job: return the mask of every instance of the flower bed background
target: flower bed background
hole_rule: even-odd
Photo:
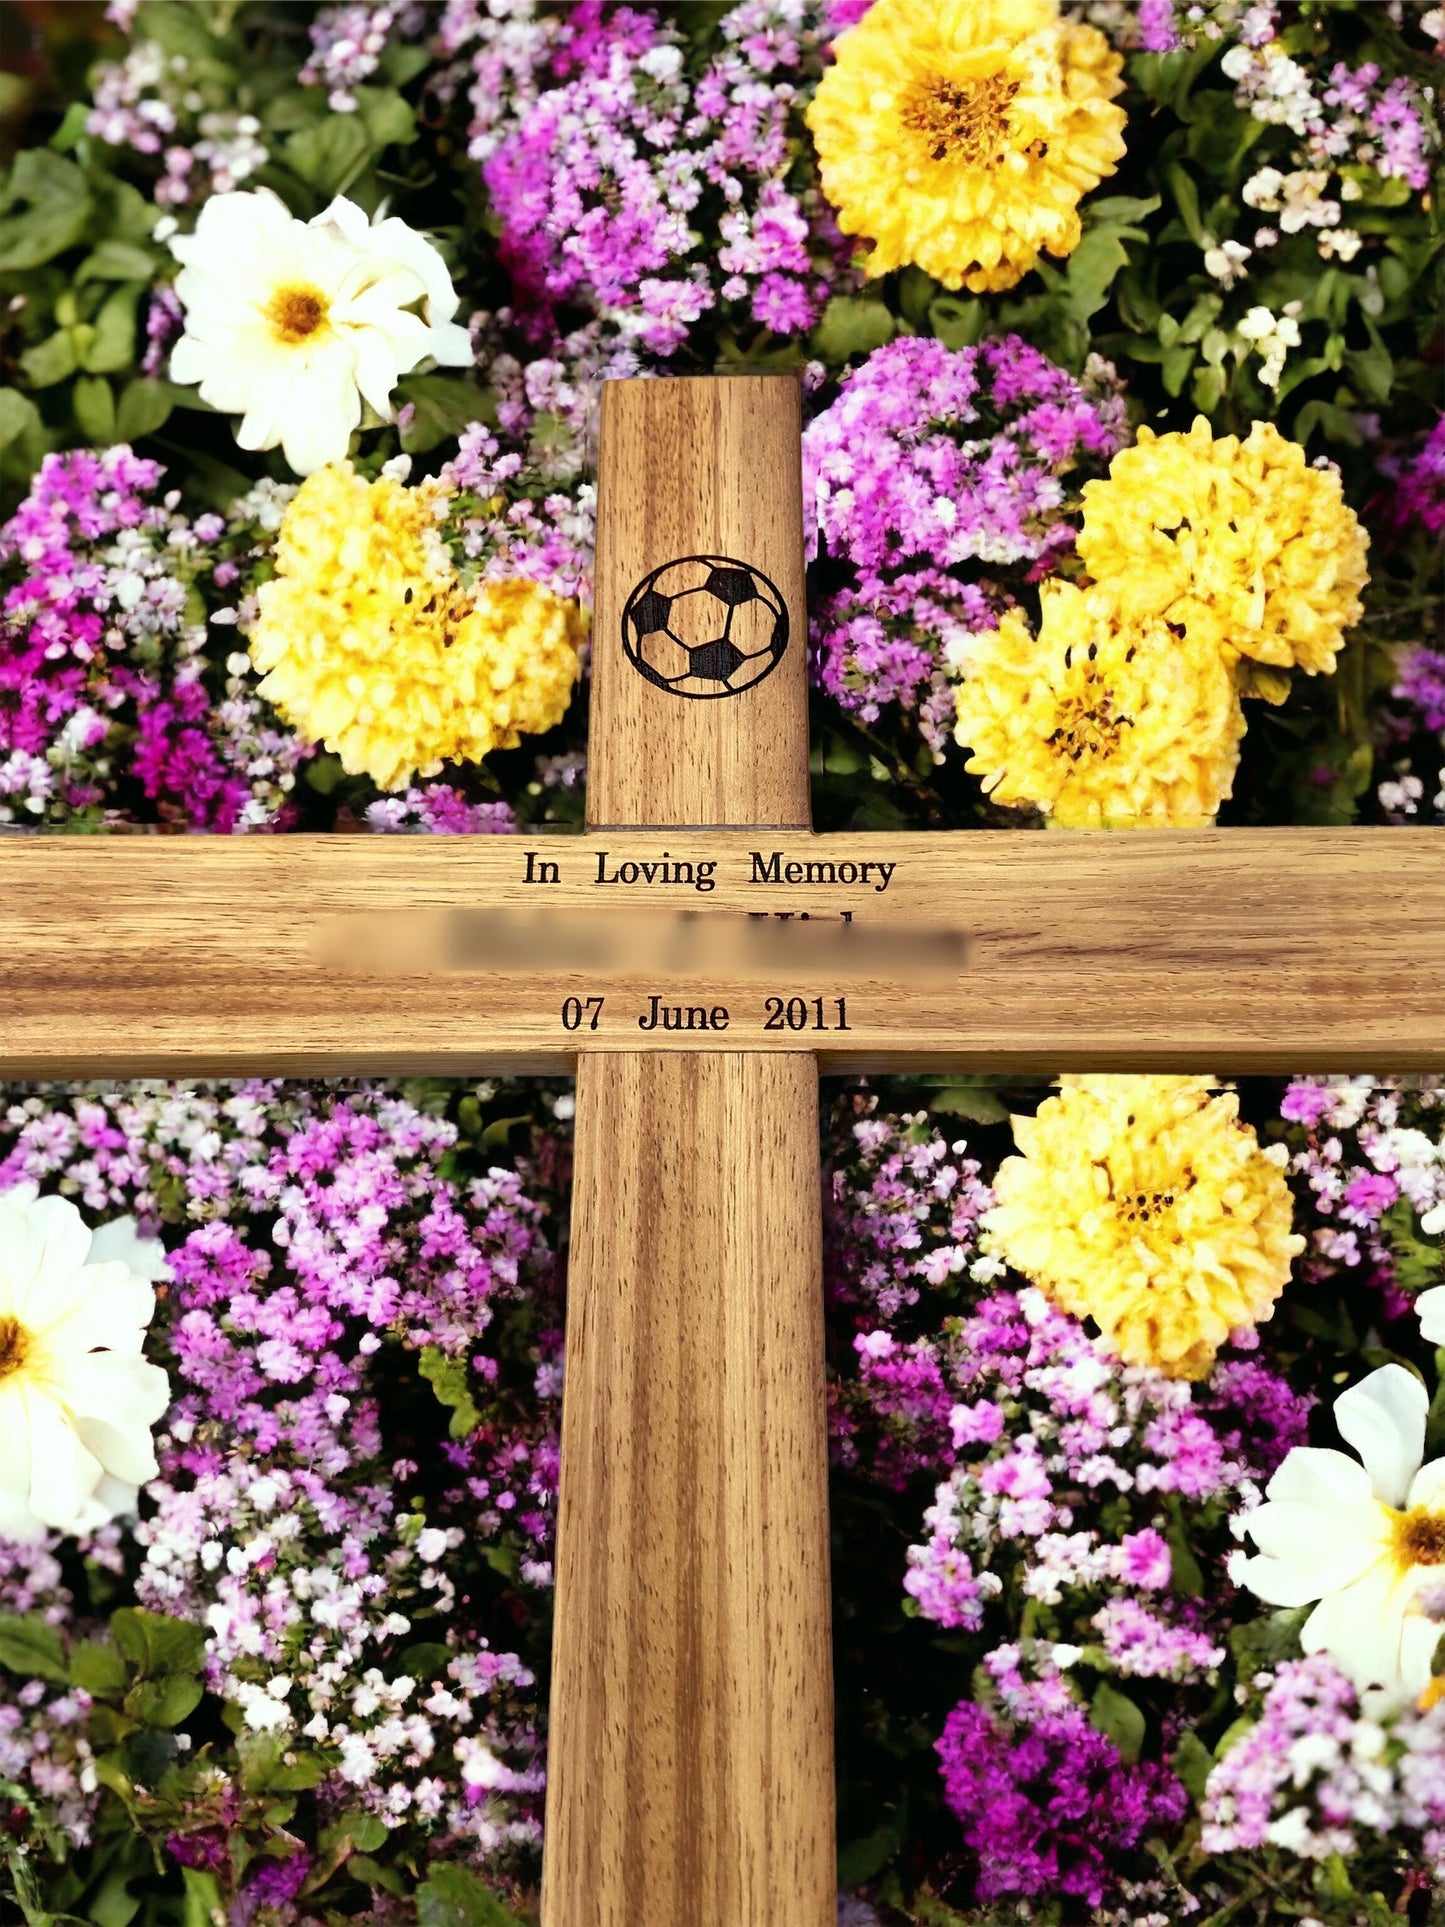
[[[1423,1374],[1416,1461],[1445,1442],[1437,1344],[1445,1343],[1445,1085],[1250,1081],[1240,1108],[1183,1079],[1095,1079],[1114,1126],[1107,1149],[1071,1118],[1040,1158],[1042,1200],[1013,1189],[1012,1255],[1043,1231],[1039,1276],[1058,1278],[1073,1161],[1105,1156],[1116,1173],[1198,1169],[1203,1223],[1247,1180],[1293,1215],[1294,1278],[1258,1332],[1218,1289],[1201,1304],[1164,1233],[1165,1331],[1204,1343],[1221,1306],[1240,1326],[1194,1381],[1148,1353],[1123,1225],[1106,1223],[1090,1256],[1091,1325],[1052,1306],[987,1232],[1046,1085],[835,1086],[826,1113],[826,1234],[842,1919],[851,1922],[1089,1921],[1434,1919],[1445,1869],[1445,1708],[1436,1689],[1361,1690],[1390,1643],[1389,1614],[1354,1604],[1338,1655],[1301,1656],[1306,1607],[1274,1611],[1253,1592],[1241,1542],[1266,1482],[1304,1441],[1338,1448],[1331,1399],[1365,1370]],[[171,1398],[135,1520],[0,1544],[0,1748],[9,1871],[28,1918],[128,1923],[535,1920],[542,1797],[570,1102],[565,1088],[250,1085],[7,1092],[0,1118],[0,1203],[58,1196],[96,1224],[134,1218],[168,1253],[146,1352],[169,1372]],[[1315,1546],[1344,1535],[1343,1490],[1334,1492]],[[1420,1624],[1445,1604],[1421,1565]]]
[[[1445,501],[1437,98],[1445,14],[1420,5],[796,0],[647,7],[415,0],[344,6],[20,1],[6,9],[0,204],[0,833],[567,832],[582,823],[597,388],[608,375],[797,371],[804,389],[815,815],[820,829],[1445,820],[1445,641],[1438,622]],[[1193,1079],[1025,1085],[933,1078],[830,1091],[826,1196],[842,1923],[1378,1923],[1445,1919],[1445,1729],[1435,1635],[1445,1609],[1441,1280],[1445,1168],[1438,1086],[1247,1082],[1234,1100]],[[5,1091],[0,1124],[0,1873],[26,1920],[131,1924],[527,1921],[536,1918],[571,1096],[540,1084]],[[18,1267],[45,1225],[60,1287],[130,1311],[103,1355],[126,1412],[68,1479],[26,1445],[45,1347],[83,1376]]]

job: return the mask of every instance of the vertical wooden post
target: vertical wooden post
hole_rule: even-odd
[[[836,1909],[816,1066],[811,1054],[608,1055],[586,1054],[579,1065],[543,1899],[544,1927],[831,1927]],[[603,390],[588,826],[669,829],[681,857],[686,826],[809,826],[798,392],[790,378],[616,382]],[[756,610],[737,636],[755,653],[720,693],[660,636],[655,647],[630,612],[656,572],[694,557],[748,573],[765,608],[782,603],[787,644]],[[691,604],[671,624],[690,646],[703,634]],[[700,575],[696,568],[656,576],[660,595]],[[731,656],[703,659],[714,678]]]

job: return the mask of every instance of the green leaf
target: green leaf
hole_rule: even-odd
[[[318,754],[305,768],[305,780],[308,786],[318,794],[324,796],[331,794],[345,779],[346,773],[339,757],[329,753]]]
[[[1106,303],[1112,284],[1120,272],[1129,265],[1129,257],[1123,243],[1124,238],[1146,239],[1143,230],[1105,225],[1090,227],[1069,259],[1065,282],[1067,304],[1077,320],[1086,321]]]
[[[44,148],[28,148],[19,152],[0,198],[0,272],[23,270],[44,264],[74,245],[84,236],[94,208],[84,173],[73,161]]]
[[[458,1865],[441,1865],[433,1868],[428,1879],[416,1891],[417,1927],[518,1927],[518,1918],[468,1870]]]
[[[976,298],[941,295],[930,304],[928,317],[934,336],[951,349],[957,350],[977,343],[982,337],[987,311],[984,303]]]
[[[69,377],[76,369],[77,359],[74,335],[69,329],[63,329],[21,354],[20,364],[31,384],[37,388],[50,387]]]
[[[329,199],[351,183],[372,148],[367,128],[358,116],[333,114],[315,126],[302,128],[288,138],[283,149],[286,162],[299,177]]]
[[[900,1804],[896,1813],[868,1835],[843,1844],[839,1849],[837,1881],[840,1888],[847,1889],[857,1886],[879,1874],[902,1847],[906,1823],[906,1804]]]
[[[288,1792],[308,1790],[318,1784],[323,1772],[323,1764],[319,1756],[304,1751],[289,1759],[285,1757],[293,1748],[278,1735],[244,1729],[237,1735],[236,1752],[241,1764],[241,1785],[248,1792]]]
[[[1170,1763],[1177,1777],[1197,1802],[1202,1799],[1213,1759],[1208,1749],[1193,1732],[1184,1732],[1174,1750]]]
[[[1182,1514],[1176,1503],[1171,1509],[1171,1521],[1168,1538],[1171,1556],[1171,1586],[1174,1591],[1185,1597],[1201,1597],[1205,1589],[1203,1571],[1187,1540]]]
[[[965,1083],[948,1084],[929,1094],[928,1107],[930,1111],[941,1111],[982,1125],[1006,1121],[1009,1115],[1008,1109],[995,1092],[985,1086]]]
[[[225,1918],[225,1908],[216,1878],[213,1874],[183,1866],[184,1902],[181,1918],[182,1927],[215,1927],[215,1922]]]
[[[23,1677],[38,1677],[60,1684],[69,1684],[60,1634],[38,1614],[25,1615],[0,1613],[0,1665]]]
[[[126,1694],[123,1710],[131,1717],[151,1727],[172,1728],[185,1720],[201,1701],[204,1689],[201,1681],[193,1675],[165,1674],[157,1678],[140,1681]]]
[[[116,413],[115,431],[118,440],[132,443],[158,431],[168,419],[175,404],[175,391],[170,383],[152,378],[142,377],[130,381],[122,391]]]
[[[400,432],[401,447],[407,453],[427,453],[444,441],[457,436],[473,423],[484,418],[487,406],[487,396],[471,382],[440,375],[408,376],[399,386],[394,399],[397,407],[412,405],[415,411]]]
[[[127,1670],[123,1659],[116,1647],[105,1641],[87,1640],[76,1644],[72,1649],[69,1666],[69,1678],[72,1684],[96,1698],[116,1697],[125,1689]]]
[[[101,375],[89,375],[78,378],[72,392],[72,404],[77,425],[89,440],[98,444],[110,444],[115,438],[116,411],[114,398],[109,382]]]
[[[881,301],[855,296],[838,295],[830,299],[810,338],[810,347],[818,357],[832,364],[846,362],[854,356],[867,354],[891,340],[898,329],[896,319]]]
[[[200,1673],[204,1659],[206,1636],[204,1627],[188,1621],[140,1608],[119,1608],[111,1615],[110,1626],[120,1650],[143,1676],[151,1677],[168,1673]]]
[[[403,1877],[397,1868],[380,1863],[369,1855],[355,1854],[350,1858],[347,1868],[349,1876],[362,1884],[377,1888],[398,1898],[405,1896],[406,1886]]]
[[[79,267],[74,278],[74,285],[79,286],[90,280],[140,281],[147,282],[154,276],[157,264],[156,257],[145,248],[118,239],[108,239],[101,242]]]
[[[136,312],[141,289],[133,283],[117,288],[104,301],[93,322],[94,336],[81,358],[82,364],[90,373],[111,373],[128,367],[134,359],[136,343]]]
[[[30,435],[41,428],[41,417],[33,401],[15,388],[0,389],[0,450],[8,448],[10,444]]]
[[[432,56],[428,48],[422,45],[410,45],[394,40],[389,42],[379,59],[378,70],[394,87],[402,87],[426,68]]]
[[[130,1893],[128,1889],[129,1874],[122,1868],[117,1868],[106,1879],[88,1903],[90,1917],[95,1927],[127,1927],[139,1911],[142,1903],[140,1897]]]
[[[1145,1716],[1135,1703],[1105,1680],[1101,1680],[1094,1694],[1091,1706],[1091,1724],[1113,1743],[1121,1758],[1127,1764],[1135,1764],[1139,1759],[1145,1733]]]
[[[1180,162],[1176,161],[1167,164],[1162,171],[1164,181],[1169,190],[1191,239],[1199,247],[1205,246],[1204,229],[1200,215],[1198,191],[1190,171]]]
[[[466,1359],[450,1357],[437,1347],[428,1345],[420,1354],[419,1367],[421,1374],[430,1383],[439,1402],[452,1411],[448,1435],[454,1439],[462,1439],[470,1435],[481,1421],[481,1413],[471,1397],[468,1385],[468,1368]]]
[[[371,145],[378,149],[393,144],[408,144],[414,139],[416,127],[414,109],[395,89],[360,86],[354,90],[359,114]]]
[[[351,1811],[341,1815],[324,1830],[323,1839],[334,1845],[346,1839],[355,1851],[369,1853],[384,1845],[389,1836],[389,1830],[380,1816],[362,1811]]]
[[[1165,389],[1172,396],[1177,396],[1181,393],[1194,365],[1197,349],[1193,343],[1177,342],[1167,349],[1163,357],[1162,378]]]

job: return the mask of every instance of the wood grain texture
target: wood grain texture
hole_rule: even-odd
[[[789,1055],[614,1055],[646,1041],[635,1020],[595,1033],[611,1049],[579,1062],[542,1903],[543,1927],[832,1927],[837,1912],[816,1059]],[[636,840],[655,866],[692,837],[681,824],[809,825],[798,388],[793,379],[619,382],[604,388],[588,798],[588,860],[616,844],[608,825],[657,826]],[[761,573],[781,592],[793,630],[781,661],[746,691],[698,701],[654,685],[627,660],[621,623],[628,595],[660,565],[684,556],[723,556]],[[593,910],[638,885],[590,883]],[[528,886],[550,901],[562,885]]]
[[[579,1070],[550,1740],[542,1915],[546,1927],[828,1927],[836,1920],[826,1472],[816,1068],[810,1056],[590,1056]]]
[[[602,392],[587,814],[589,826],[766,825],[806,829],[810,823],[799,393],[796,377],[609,381]],[[627,598],[645,575],[677,558],[716,555],[733,558],[762,572],[780,590],[789,614],[789,643],[777,667],[754,686],[719,700],[693,700],[658,687],[637,671],[624,653],[622,624]]]
[[[956,923],[972,946],[958,986],[848,985],[849,1034],[806,1035],[826,1071],[894,1067],[1284,1072],[1445,1070],[1445,830],[1292,828],[1145,832],[994,832],[814,837],[756,833],[528,838],[0,839],[0,1077],[567,1071],[590,1049],[797,1050],[797,1037],[763,1030],[759,987],[707,980],[696,988],[734,1012],[725,1034],[643,1034],[635,1025],[650,986],[642,969],[603,982],[542,969],[488,971],[484,944],[467,969],[413,968],[391,975],[352,956],[325,962],[315,949],[337,919],[367,915],[404,945],[446,912],[615,906],[644,900],[690,911],[851,912],[861,926]],[[596,885],[599,849],[612,867],[661,854],[716,864],[713,892]],[[890,884],[751,883],[753,850],[801,864],[846,860],[894,863]],[[559,1017],[564,996],[606,992],[600,1031],[567,1034]],[[540,889],[522,882],[528,852],[557,861],[561,884]],[[811,996],[833,988],[799,971],[797,989]]]

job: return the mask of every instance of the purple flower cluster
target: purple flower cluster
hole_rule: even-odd
[[[510,805],[501,801],[470,802],[455,786],[428,782],[397,795],[379,798],[368,806],[364,817],[368,828],[379,833],[511,834],[517,830],[516,816]]]
[[[317,1751],[325,1767],[318,1798],[418,1830],[433,1852],[458,1848],[480,1864],[505,1865],[538,1843],[542,1773],[534,1672],[476,1616],[477,1574],[505,1568],[522,1589],[550,1586],[562,1340],[543,1208],[515,1168],[452,1177],[457,1127],[376,1086],[330,1092],[253,1082],[227,1087],[24,1098],[0,1118],[0,1188],[27,1179],[58,1187],[98,1216],[131,1211],[146,1235],[178,1222],[179,1240],[166,1236],[172,1278],[151,1348],[170,1370],[174,1400],[156,1440],[160,1467],[132,1536],[145,1555],[135,1590],[140,1605],[206,1625],[206,1681],[237,1710],[246,1731]],[[402,1422],[394,1388],[416,1386]],[[202,1813],[181,1838],[207,1830]]]
[[[444,531],[469,571],[487,579],[521,576],[545,585],[558,595],[591,603],[595,528],[596,484],[571,476],[566,483],[544,476],[531,449],[510,436],[506,444],[488,427],[478,422],[461,433],[457,455],[442,468],[441,479],[454,494]]]
[[[934,1475],[950,1461],[948,1423],[950,1400],[931,1338],[909,1345],[884,1328],[922,1304],[927,1326],[937,1328],[937,1315],[927,1319],[928,1302],[963,1273],[974,1256],[977,1221],[992,1199],[962,1141],[949,1145],[923,1113],[898,1117],[876,1114],[876,1100],[859,1094],[842,1100],[833,1120],[831,1187],[825,1215],[825,1269],[830,1303],[853,1330],[854,1371],[835,1385],[831,1424],[834,1460],[842,1466],[866,1468],[868,1477],[896,1490],[920,1472]]]
[[[1035,1289],[985,1297],[963,1318],[949,1321],[932,1351],[949,1407],[953,1469],[925,1516],[929,1538],[909,1549],[905,1587],[922,1614],[948,1625],[983,1626],[985,1602],[1011,1589],[1050,1612],[1040,1622],[1066,1650],[1078,1644],[1095,1669],[1137,1679],[1206,1677],[1225,1658],[1199,1600],[1174,1592],[1170,1505],[1185,1499],[1206,1535],[1236,1493],[1252,1493],[1288,1448],[1304,1437],[1309,1405],[1262,1367],[1201,1392],[1150,1369],[1122,1367]],[[1271,1404],[1270,1445],[1262,1463],[1243,1455],[1245,1424],[1234,1404],[1265,1392]],[[883,1348],[871,1337],[862,1349]]]
[[[844,244],[817,189],[790,184],[801,146],[800,108],[820,69],[823,33],[807,0],[745,0],[720,22],[721,48],[699,76],[688,74],[682,33],[660,14],[586,0],[560,18],[533,20],[530,8],[475,18],[477,84],[471,142],[500,224],[499,250],[513,277],[518,301],[548,327],[553,303],[577,305],[612,323],[624,337],[665,358],[680,350],[703,315],[781,336],[808,331],[840,276]]]
[[[235,563],[217,559],[228,524],[212,513],[190,520],[178,511],[179,493],[159,494],[163,470],[121,445],[96,454],[81,450],[46,457],[25,500],[0,532],[0,567],[6,587],[0,610],[0,823],[120,822],[143,815],[175,828],[222,831],[283,827],[297,768],[310,754],[252,694],[247,662],[232,662],[222,697],[214,699],[207,686],[206,630],[196,584],[235,576]]]
[[[9,1680],[0,1683],[0,1783],[4,1783],[7,1804],[20,1791],[30,1814],[40,1816],[47,1827],[59,1829],[75,1847],[90,1841],[99,1783],[84,1726],[92,1703],[88,1694],[35,1676],[11,1690]],[[51,1629],[69,1630],[75,1601],[63,1582],[61,1566],[47,1543],[29,1544],[0,1538],[0,1614],[40,1615]]]
[[[120,62],[101,63],[94,72],[92,105],[85,131],[98,141],[142,155],[161,157],[162,171],[153,188],[155,202],[164,208],[199,203],[212,194],[236,190],[267,164],[268,154],[260,138],[261,122],[253,115],[234,108],[231,78],[184,54],[169,52],[157,41],[142,39],[134,44]],[[120,23],[130,32],[130,21]]]
[[[944,1140],[925,1113],[891,1118],[865,1093],[840,1098],[833,1115],[831,1204],[825,1220],[825,1271],[831,1303],[853,1326],[853,1359],[841,1354],[832,1391],[835,1463],[895,1492],[920,1475],[940,1479],[901,1577],[906,1611],[963,1638],[963,1680],[981,1664],[994,1683],[953,1710],[939,1745],[948,1799],[978,1862],[974,1892],[981,1903],[1006,1895],[1157,1900],[1148,1880],[1132,1878],[1130,1853],[1152,1829],[1183,1819],[1185,1790],[1163,1764],[1127,1765],[1079,1702],[1095,1681],[1154,1709],[1164,1743],[1206,1714],[1218,1691],[1237,1599],[1226,1578],[1231,1513],[1254,1500],[1289,1450],[1306,1439],[1310,1406],[1243,1336],[1199,1386],[1120,1363],[1036,1288],[1002,1289],[1003,1262],[977,1253],[976,1225],[991,1199],[980,1163]]]
[[[1391,480],[1392,489],[1381,505],[1388,518],[1401,528],[1417,522],[1429,535],[1437,536],[1445,531],[1445,416],[1442,416],[1411,454],[1389,454],[1380,460],[1378,467]]]
[[[1080,1899],[1096,1908],[1118,1891],[1130,1857],[1152,1831],[1179,1823],[1188,1808],[1188,1795],[1166,1766],[1155,1762],[1126,1765],[1112,1741],[1096,1729],[1061,1679],[1026,1684],[1005,1658],[992,1669],[1004,1704],[997,1709],[967,1701],[953,1709],[938,1743],[947,1801],[959,1819],[965,1841],[978,1860],[977,1897],[985,1903],[1007,1896]]]
[[[1281,1102],[1281,1118],[1291,1127],[1291,1170],[1301,1181],[1310,1216],[1300,1222],[1309,1242],[1298,1267],[1305,1282],[1318,1283],[1355,1271],[1382,1294],[1380,1314],[1390,1319],[1404,1314],[1409,1302],[1396,1280],[1396,1248],[1405,1230],[1414,1239],[1437,1244],[1445,1234],[1445,1079],[1426,1077],[1406,1080],[1362,1078],[1305,1078],[1292,1081]],[[1404,1211],[1406,1225],[1385,1219]]]
[[[1212,1769],[1204,1792],[1202,1846],[1210,1854],[1273,1848],[1316,1862],[1337,1854],[1351,1860],[1368,1834],[1387,1835],[1435,1881],[1445,1880],[1445,1701],[1426,1710],[1410,1709],[1383,1724],[1360,1710],[1353,1686],[1324,1655],[1316,1655],[1255,1678],[1253,1689],[1262,1695],[1257,1716]]]
[[[313,52],[298,76],[302,85],[327,87],[329,107],[336,112],[354,112],[358,104],[354,90],[374,74],[388,45],[415,39],[427,22],[427,9],[421,0],[342,0],[341,4],[322,6],[308,28]]]
[[[846,569],[846,584],[820,600],[811,625],[819,682],[847,708],[871,722],[891,701],[916,712],[924,738],[941,758],[951,709],[948,675],[962,661],[971,634],[992,627],[1010,599],[1003,571],[1017,570],[1020,583],[1046,574],[1071,545],[1082,482],[1103,471],[1128,434],[1123,400],[1109,365],[1095,360],[1081,383],[1015,335],[955,351],[930,338],[908,337],[882,346],[842,379],[835,397],[810,422],[804,434],[805,520],[821,552]]]

